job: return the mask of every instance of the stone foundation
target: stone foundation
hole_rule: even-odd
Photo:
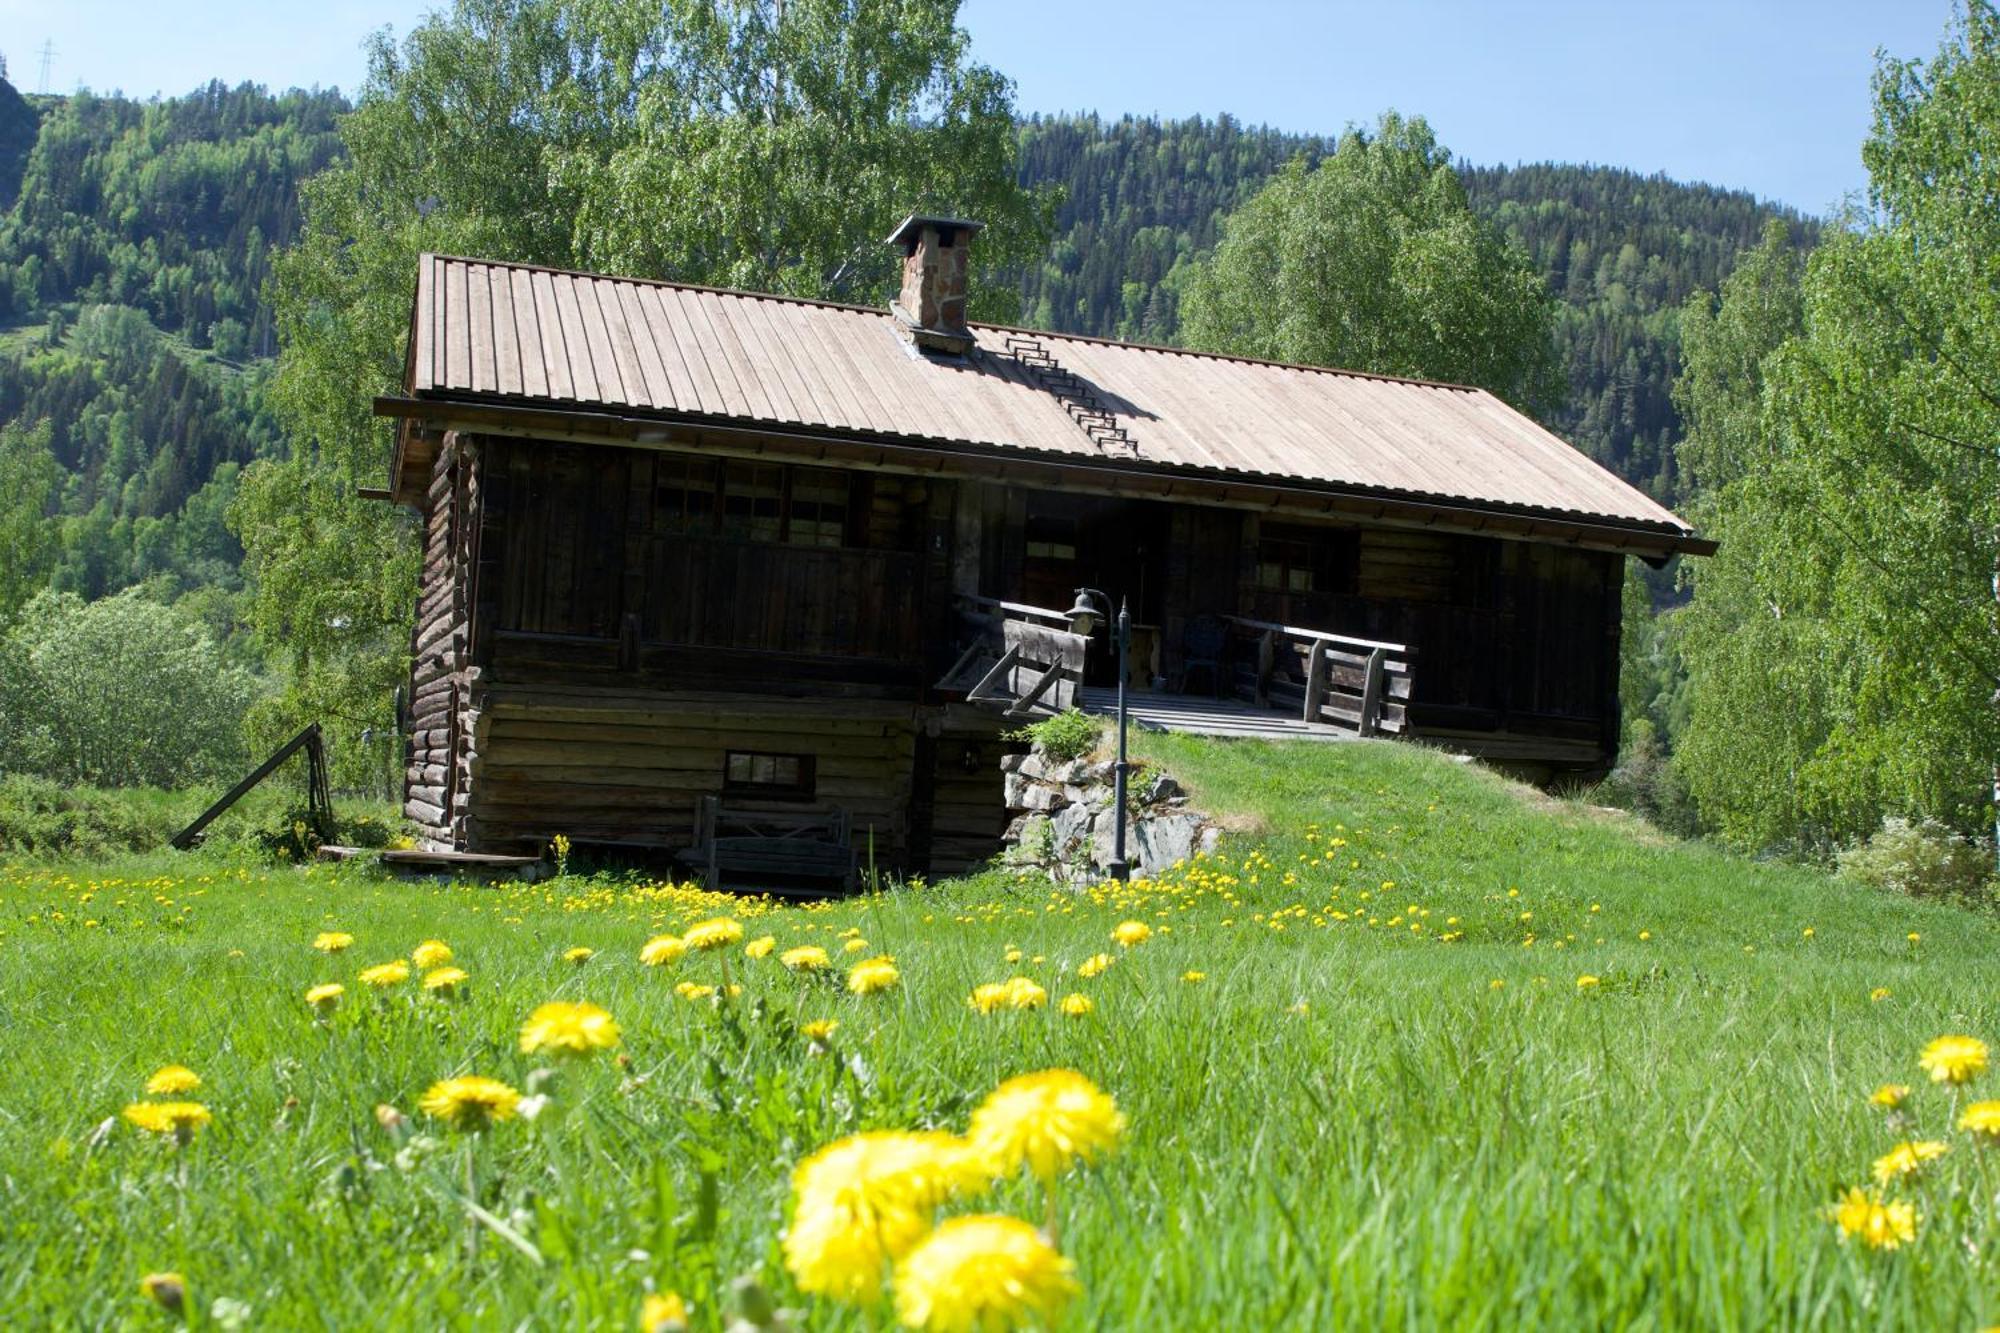
[[[1001,760],[1010,819],[1003,840],[1003,859],[1011,865],[1036,867],[1061,882],[1089,882],[1103,877],[1113,856],[1116,822],[1113,812],[1115,762],[1098,759],[1057,760],[1037,746],[1028,753],[1009,755]],[[1189,806],[1185,790],[1165,771],[1135,766],[1129,781],[1126,855],[1132,877],[1151,877],[1199,853],[1214,852],[1222,832],[1206,814]]]

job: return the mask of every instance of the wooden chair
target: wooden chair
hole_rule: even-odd
[[[1187,694],[1194,674],[1203,670],[1207,672],[1213,697],[1219,699],[1224,694],[1223,654],[1227,639],[1227,628],[1220,618],[1210,615],[1200,615],[1189,620],[1183,632],[1180,691]]]

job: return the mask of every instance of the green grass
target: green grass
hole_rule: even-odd
[[[1837,1241],[1822,1209],[1897,1138],[1863,1099],[1881,1081],[1920,1082],[1916,1051],[1944,1031],[1994,1036],[2000,933],[1993,918],[1667,842],[1631,822],[1536,799],[1477,770],[1404,746],[1275,747],[1150,737],[1144,747],[1204,801],[1264,823],[1168,886],[1072,895],[1001,875],[748,921],[786,946],[856,929],[903,967],[901,991],[863,1000],[737,956],[743,999],[730,1012],[675,997],[676,979],[716,980],[713,957],[662,974],[637,965],[638,945],[703,905],[598,883],[459,888],[160,857],[82,870],[52,866],[1,872],[0,1305],[18,1326],[161,1325],[135,1289],[147,1270],[185,1272],[201,1311],[218,1296],[247,1301],[258,1327],[631,1327],[648,1282],[690,1296],[701,1328],[719,1328],[727,1283],[754,1271],[817,1329],[875,1326],[793,1290],[777,1251],[790,1166],[825,1141],[865,1127],[963,1126],[977,1100],[1004,1076],[1054,1065],[1080,1068],[1116,1097],[1131,1121],[1123,1151],[1061,1190],[1061,1238],[1085,1288],[1072,1327],[1142,1329],[1844,1326],[1963,1329],[2000,1318],[1993,1228],[1975,1213],[1976,1153],[1945,1125],[1946,1093],[1918,1088],[1923,1131],[1956,1144],[1932,1180],[1908,1191],[1925,1214],[1915,1245],[1879,1255]],[[457,1145],[405,1166],[371,1110],[383,1101],[409,1112],[434,1078],[471,1070],[526,1084],[513,1034],[530,1008],[555,996],[598,1001],[623,1022],[629,1070],[603,1060],[560,1076],[550,1118],[501,1126],[476,1146],[480,1200],[523,1244],[484,1227],[470,1261]],[[168,1061],[197,1068],[216,1121],[182,1158],[110,1119]],[[353,974],[432,935],[451,942],[474,987],[458,1005],[361,995]],[[966,992],[1017,972],[1096,998],[1094,1015],[972,1013]],[[1092,981],[1073,973],[1130,916],[1159,932]],[[309,983],[339,979],[352,1003],[318,1027],[300,1000]],[[837,1058],[810,1054],[794,1023],[837,1016]],[[1038,1195],[1013,1185],[988,1205],[1039,1220]],[[308,941],[335,926],[358,936],[350,953],[322,958]],[[580,969],[558,959],[577,943],[600,951]]]

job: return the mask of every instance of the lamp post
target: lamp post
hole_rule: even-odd
[[[1127,790],[1128,767],[1127,752],[1128,715],[1127,698],[1127,664],[1131,622],[1127,605],[1122,598],[1115,623],[1116,661],[1116,714],[1118,738],[1117,759],[1114,770],[1114,802],[1115,816],[1113,856],[1106,869],[1112,878],[1121,881],[1129,880],[1129,866],[1126,854]],[[1109,618],[1100,607],[1108,608],[1109,598],[1102,591],[1086,587],[1077,589],[1075,604],[1069,613],[1074,631],[1087,637],[1092,633],[1095,620]]]

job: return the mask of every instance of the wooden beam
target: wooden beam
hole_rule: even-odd
[[[232,806],[245,794],[263,780],[290,756],[306,746],[319,744],[320,724],[312,723],[287,742],[193,821],[171,839],[170,846],[186,851],[209,824]]]
[[[1377,648],[1370,653],[1366,666],[1363,692],[1357,731],[1363,737],[1372,736],[1377,733],[1381,708],[1383,673],[1383,649]]]
[[[1328,680],[1328,665],[1326,655],[1326,644],[1322,641],[1314,640],[1308,651],[1308,670],[1301,719],[1309,723],[1319,721],[1319,715],[1326,695]]]
[[[748,425],[728,420],[649,418],[521,405],[383,396],[374,399],[374,414],[439,428],[451,426],[498,435],[750,457],[773,457],[913,475],[1003,477],[1014,484],[1267,511],[1394,527],[1437,528],[1646,556],[1713,554],[1717,544],[1685,530],[1606,523],[1508,506],[1484,506],[1448,500],[1417,500],[1349,488],[1186,465],[1100,461],[1000,445],[977,445]]]

